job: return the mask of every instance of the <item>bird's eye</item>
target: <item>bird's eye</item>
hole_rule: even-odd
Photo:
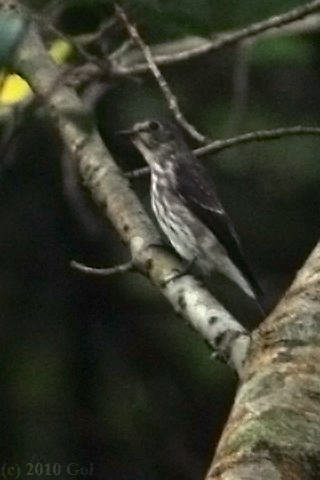
[[[151,121],[149,124],[149,128],[151,131],[155,131],[159,130],[161,125],[160,124],[159,122],[155,121]]]

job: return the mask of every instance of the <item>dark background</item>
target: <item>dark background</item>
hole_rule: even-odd
[[[113,266],[129,259],[129,252],[120,242],[111,226],[91,203],[90,196],[83,188],[65,189],[68,161],[52,127],[38,113],[23,122],[0,167],[0,313],[1,325],[0,358],[1,371],[0,414],[1,428],[0,465],[16,461],[26,473],[28,463],[52,467],[55,462],[61,464],[61,477],[69,478],[65,467],[72,462],[92,469],[91,478],[117,480],[129,477],[135,480],[156,479],[194,480],[204,476],[232,404],[236,388],[236,377],[226,366],[211,358],[211,353],[200,337],[174,315],[164,299],[145,279],[133,274],[102,279],[83,275],[69,268],[72,258],[92,266]],[[217,183],[223,203],[233,219],[250,262],[265,291],[267,307],[272,309],[319,238],[319,138],[310,136],[301,136],[237,147],[203,159]],[[214,140],[254,130],[297,125],[320,125],[319,57],[319,33],[312,31],[300,34],[257,40],[247,52],[248,77],[243,105],[238,106],[236,68],[239,63],[239,48],[231,47],[204,57],[162,69],[187,118]],[[213,0],[169,2],[144,0],[124,4],[149,44],[192,35],[204,36],[240,27],[301,4],[293,1],[231,1]],[[148,73],[139,77],[111,82],[95,108],[99,131],[121,167],[127,171],[144,165],[134,148],[114,133],[138,120],[159,114],[170,114],[154,80]],[[65,2],[58,23],[60,29],[69,34],[77,34],[94,30],[114,10],[110,2]],[[252,329],[258,325],[258,314],[245,305],[235,304],[232,312]],[[131,182],[141,200],[148,206],[148,177]],[[45,2],[26,2],[38,12]],[[110,49],[122,39],[115,36],[110,39]]]

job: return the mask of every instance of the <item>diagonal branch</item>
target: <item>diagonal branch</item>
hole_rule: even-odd
[[[209,140],[206,137],[197,131],[194,126],[189,123],[182,113],[179,107],[177,98],[171,90],[166,80],[159,69],[154,60],[149,46],[145,44],[134,24],[129,22],[128,18],[124,10],[118,5],[116,5],[116,12],[119,17],[125,26],[131,38],[140,48],[146,60],[151,72],[152,72],[168,104],[169,108],[173,113],[178,123],[194,138],[203,144]]]
[[[123,242],[129,246],[135,268],[147,277],[163,294],[179,314],[196,329],[216,352],[241,374],[243,364],[250,342],[249,334],[200,283],[190,275],[185,275],[173,281],[167,282],[176,272],[183,272],[183,268],[178,259],[159,246],[161,242],[159,235],[136,196],[130,188],[127,180],[104,145],[97,131],[90,112],[79,99],[73,89],[61,85],[59,89],[51,88],[59,76],[59,71],[48,55],[34,25],[31,25],[28,33],[21,44],[14,60],[14,67],[28,82],[47,107],[47,111],[67,150],[77,164],[84,183],[91,192],[93,200],[101,207],[102,211],[111,221]]]

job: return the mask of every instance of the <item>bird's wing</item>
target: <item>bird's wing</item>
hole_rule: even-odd
[[[188,168],[182,163],[176,163],[177,182],[176,187],[178,192],[188,207],[194,214],[217,238],[226,250],[230,258],[239,269],[250,284],[253,290],[258,297],[262,294],[262,290],[253,275],[245,259],[241,244],[238,236],[230,220],[218,198],[213,184],[201,164],[195,158],[192,164],[188,163]]]

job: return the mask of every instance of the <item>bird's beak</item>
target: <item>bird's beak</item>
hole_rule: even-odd
[[[122,130],[117,131],[116,133],[120,135],[124,135],[129,136],[133,135],[137,133],[135,129],[134,131],[133,127],[132,129]]]

